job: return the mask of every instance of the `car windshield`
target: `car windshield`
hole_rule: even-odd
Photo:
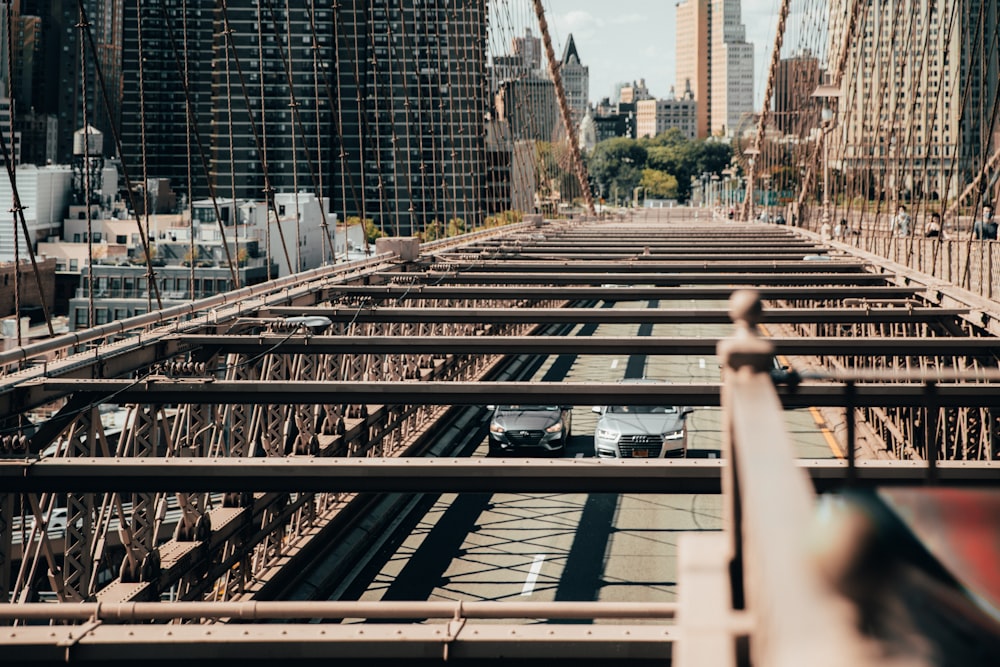
[[[513,411],[556,411],[560,408],[556,406],[530,405],[504,405],[499,406],[499,410],[504,412]]]
[[[678,411],[676,406],[651,406],[641,405],[639,406],[610,406],[606,412],[617,414],[664,414],[675,413]]]

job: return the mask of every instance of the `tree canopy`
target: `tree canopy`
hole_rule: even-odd
[[[716,140],[688,140],[678,128],[672,128],[655,137],[642,139],[614,138],[599,142],[587,160],[591,180],[598,194],[608,200],[630,200],[636,187],[645,187],[646,197],[689,199],[691,178],[706,173],[719,174],[730,165],[732,154],[731,146]]]

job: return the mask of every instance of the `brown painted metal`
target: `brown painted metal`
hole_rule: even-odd
[[[756,273],[761,272],[806,273],[816,272],[820,269],[825,273],[861,273],[871,266],[866,263],[843,259],[825,262],[819,268],[815,262],[808,262],[797,259],[761,260],[756,257],[734,262],[729,254],[719,254],[709,261],[703,258],[686,261],[671,257],[669,262],[660,261],[656,258],[641,256],[639,260],[631,263],[617,262],[566,260],[555,262],[544,260],[532,262],[527,261],[481,260],[471,264],[467,261],[456,260],[452,262],[423,262],[418,265],[422,271],[444,271],[453,270],[468,273],[492,272],[501,273],[584,273],[597,274],[606,273],[677,272],[686,273],[733,272]]]
[[[597,273],[586,275],[571,273],[499,273],[448,271],[439,273],[431,272],[424,274],[386,272],[379,277],[388,282],[401,279],[421,279],[433,285],[451,285],[472,284],[489,285],[502,284],[531,285],[535,284],[552,285],[642,285],[665,286],[698,285],[820,285],[887,285],[892,277],[871,273],[822,273],[815,270],[811,273],[679,273]]]
[[[595,602],[406,601],[388,602],[340,601],[252,601],[244,602],[141,602],[120,604],[98,603],[65,604],[25,603],[0,605],[0,620],[28,619],[37,620],[132,622],[195,619],[229,619],[246,621],[288,619],[348,619],[352,618],[403,619],[416,618],[439,619],[668,619],[675,618],[677,605],[673,603]]]
[[[731,306],[738,334],[718,346],[726,382],[723,393],[723,450],[735,464],[726,467],[726,494],[728,529],[733,541],[734,607],[747,610],[752,620],[749,649],[753,665],[881,665],[878,654],[859,630],[852,603],[836,590],[830,580],[821,571],[805,537],[810,532],[815,496],[808,479],[796,464],[792,443],[785,429],[782,407],[768,373],[774,351],[767,341],[756,336],[756,315],[760,305],[758,297],[750,291],[735,294]]]
[[[241,404],[334,404],[339,403],[461,405],[518,404],[526,397],[548,397],[547,402],[571,405],[605,405],[611,395],[622,404],[651,405],[719,405],[719,384],[678,383],[650,385],[633,385],[613,383],[459,382],[365,382],[272,381],[268,382],[148,378],[144,380],[39,380],[0,396],[0,410],[29,405],[43,405],[57,397],[80,392],[90,395],[97,402],[139,403],[150,405],[190,403]],[[988,407],[1000,404],[1000,384],[942,384],[935,387],[934,395],[930,396],[924,383],[874,383],[855,386],[856,406],[921,407],[927,405],[950,407]],[[844,404],[845,387],[838,382],[777,388],[786,408],[836,406]]]
[[[255,354],[263,352],[278,354],[421,354],[436,353],[459,354],[635,354],[658,355],[713,355],[720,339],[716,337],[553,337],[546,336],[378,337],[281,335],[237,336],[226,335],[210,336],[188,334],[177,337],[182,349],[204,347],[226,353]],[[1000,340],[989,338],[936,337],[926,338],[857,337],[853,338],[822,337],[802,338],[769,338],[778,354],[813,355],[897,356],[988,355],[1000,354]]]
[[[631,301],[655,299],[710,299],[722,301],[727,300],[735,288],[723,286],[707,287],[684,286],[680,287],[553,287],[517,286],[515,294],[510,286],[470,286],[384,285],[346,285],[323,289],[318,299],[334,299],[340,297],[361,297],[398,302],[421,299],[499,299],[515,297],[526,300],[547,299],[563,299],[573,301],[596,299],[607,301]],[[855,286],[854,285],[815,287],[788,286],[774,287],[763,286],[757,290],[765,300],[794,299],[822,302],[851,298],[864,298],[875,300],[890,298],[908,298],[920,293],[923,289],[915,287]]]
[[[7,490],[25,493],[115,491],[235,491],[280,492],[310,491],[447,493],[478,492],[487,488],[496,493],[601,492],[613,493],[719,493],[721,472],[727,465],[722,459],[561,459],[540,461],[533,458],[476,459],[460,458],[320,458],[296,457],[250,457],[147,458],[109,457],[46,459],[34,461],[0,460],[0,479]],[[857,463],[855,482],[861,487],[918,485],[926,481],[929,468],[924,461],[865,460]],[[937,470],[940,481],[959,486],[1000,487],[1000,462],[940,461]],[[831,459],[798,460],[797,466],[812,482],[821,493],[842,487],[848,475],[847,461]]]
[[[312,306],[308,307],[272,307],[262,312],[261,317],[278,317],[312,315],[326,316],[335,322],[445,322],[506,323],[525,322],[548,323],[588,323],[727,324],[731,322],[728,311],[721,309],[653,309],[559,308],[555,309],[537,308],[398,308],[394,307],[368,308]],[[930,321],[969,314],[969,308],[874,307],[838,308],[783,308],[765,310],[761,318],[761,323],[877,323]]]

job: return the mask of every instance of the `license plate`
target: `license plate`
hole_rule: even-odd
[[[645,458],[649,456],[649,449],[637,449],[633,451],[633,457],[641,458]]]

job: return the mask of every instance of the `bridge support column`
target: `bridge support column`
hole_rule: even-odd
[[[392,253],[398,256],[400,260],[407,261],[414,261],[419,257],[420,241],[418,237],[384,237],[376,239],[376,254]]]

